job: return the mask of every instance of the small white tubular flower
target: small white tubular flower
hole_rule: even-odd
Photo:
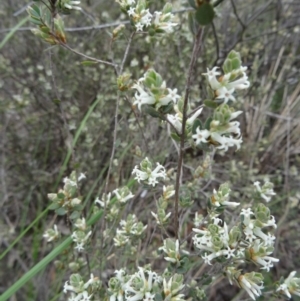
[[[71,10],[73,9],[76,10],[81,10],[81,7],[77,6],[80,5],[80,1],[65,0],[61,2],[63,2],[63,7]]]
[[[221,72],[220,72],[216,70],[220,68],[219,67],[215,67],[211,70],[210,71],[208,67],[207,69],[207,73],[203,73],[203,75],[206,75],[209,83],[211,87],[213,90],[217,90],[221,88],[222,87],[220,83],[217,79],[216,76],[221,75]]]
[[[136,165],[131,174],[135,174],[135,178],[140,184],[140,181],[146,181],[147,179],[147,184],[154,186],[158,183],[158,178],[166,179],[166,173],[165,169],[161,164],[157,163],[155,164],[157,164],[156,168],[152,171],[152,165],[148,158],[147,157],[140,163],[141,171]]]
[[[229,137],[223,136],[217,132],[211,132],[211,138],[215,141],[219,143],[220,145],[215,148],[220,149],[226,151],[227,151],[229,147],[231,147],[236,146],[237,150],[240,149],[242,141],[242,138],[234,138],[230,136]]]
[[[226,103],[230,100],[234,101],[232,102],[236,101],[235,97],[233,96],[234,90],[233,88],[229,90],[225,87],[221,87],[221,88],[217,90],[217,95],[216,99],[224,99],[224,103]]]
[[[263,187],[260,186],[260,182],[259,181],[255,181],[253,185],[256,187],[258,194],[259,192],[260,197],[262,197],[266,202],[270,202],[272,197],[272,196],[276,195],[276,194],[273,189],[273,183],[266,181],[263,186]]]
[[[129,16],[134,16],[135,14],[135,7],[130,7],[127,12]]]
[[[262,277],[260,274],[252,272],[253,273],[249,273],[242,275],[240,275],[237,280],[237,281],[241,288],[245,289],[245,290],[252,299],[254,300],[261,295],[261,291],[264,287],[263,284]]]
[[[57,225],[54,225],[54,229],[48,229],[43,235],[43,236],[47,241],[48,242],[54,241],[55,240],[59,238],[60,237],[60,233],[58,231]]]
[[[177,94],[177,90],[176,88],[172,90],[173,89],[168,88],[167,89],[169,93],[167,96],[168,96],[170,100],[174,102],[176,104],[178,99],[182,98],[181,97],[181,96]]]
[[[164,240],[164,245],[158,249],[161,250],[168,256],[164,257],[165,260],[173,263],[177,263],[179,262],[181,257],[180,252],[179,240],[174,241],[173,239],[168,238]]]
[[[160,282],[160,277],[154,272],[150,270],[139,267],[138,269],[139,271],[132,275],[129,280],[124,286],[126,297],[126,301],[130,301],[147,300],[146,298],[152,298],[152,290],[155,285]],[[145,276],[148,275],[148,277]]]
[[[143,29],[144,25],[140,22],[137,22],[135,25],[137,31],[143,31]]]
[[[250,83],[248,80],[248,78],[245,72],[242,72],[242,77],[236,80],[227,83],[226,86],[229,89],[235,89],[240,90],[249,88],[250,84]],[[231,73],[224,75],[223,79],[225,82],[228,81],[231,76]]]
[[[167,33],[171,33],[174,31],[174,27],[177,26],[177,23],[173,23],[174,15],[171,13],[164,13],[156,11],[155,13],[155,17],[154,22],[155,29],[163,31]]]
[[[84,179],[86,179],[86,177],[84,173],[80,173],[79,177],[78,178],[78,182],[79,182]]]
[[[300,296],[300,278],[293,277],[296,275],[296,271],[294,271],[289,274],[288,278],[286,278],[282,284],[278,287],[276,291],[282,294],[284,294],[289,298],[293,297],[291,295],[291,294],[298,295],[296,296]]]
[[[165,278],[163,280],[163,289],[165,297],[165,300],[184,301],[184,295],[182,294],[178,294],[180,290],[182,290],[183,289],[185,285],[183,283],[183,276],[181,275],[175,274],[174,276],[170,278],[168,282],[167,282]]]
[[[107,196],[104,194],[103,193],[101,201],[98,197],[97,197],[95,201],[95,204],[99,204],[100,206],[104,208],[106,204],[107,207],[108,206],[111,200],[111,193],[108,193]]]
[[[78,252],[82,252],[80,251],[84,250],[84,247],[92,233],[92,231],[90,231],[87,233],[83,232],[85,231],[77,230],[72,233],[71,237],[76,244],[75,248]]]
[[[250,247],[249,252],[247,252],[249,255],[251,261],[262,266],[262,269],[266,269],[269,273],[270,268],[273,267],[273,262],[279,262],[279,259],[269,256],[267,256],[273,253],[273,248],[269,248],[264,246],[264,244],[260,242],[261,241],[257,239]]]
[[[207,139],[210,135],[210,131],[206,130],[207,129],[201,130],[199,126],[196,130],[196,133],[193,135],[192,136],[193,139],[195,139],[195,142],[198,146],[201,143],[206,143],[208,142]]]
[[[188,125],[192,125],[196,119],[201,113],[203,109],[203,107],[202,107],[197,110],[196,111],[192,116],[187,119],[187,123]]]
[[[86,230],[87,227],[85,218],[81,218],[83,219],[77,219],[74,225],[76,228],[83,231]]]
[[[151,214],[155,219],[158,225],[163,225],[167,223],[170,216],[171,216],[171,212],[170,212],[166,214],[164,209],[159,209],[158,214],[155,213],[151,211]]]
[[[134,84],[132,88],[137,90],[138,92],[135,93],[135,100],[132,105],[136,105],[137,104],[140,111],[141,111],[141,107],[143,104],[147,104],[150,105],[155,104],[156,101],[154,96],[152,93],[148,92],[146,92],[140,84]],[[136,26],[137,28],[137,23]],[[139,95],[138,93],[139,91]]]
[[[128,188],[127,186],[122,187],[124,188],[117,189],[112,192],[116,195],[116,196],[119,202],[125,204],[123,203],[128,203],[126,202],[134,197],[134,196]]]
[[[182,132],[182,126],[181,117],[180,119],[179,114],[178,114],[173,115],[169,114],[168,113],[166,117],[168,121],[172,124],[179,134],[183,133]]]

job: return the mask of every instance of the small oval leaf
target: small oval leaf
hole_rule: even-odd
[[[92,61],[82,61],[81,64],[85,66],[89,66],[93,65],[98,64],[98,62]]]
[[[214,109],[218,107],[218,104],[211,100],[206,99],[208,100],[204,100],[204,105],[207,107]]]
[[[195,16],[197,21],[199,24],[204,26],[210,24],[212,21],[214,17],[215,13],[212,5],[208,3],[204,3],[197,9],[196,14]]]

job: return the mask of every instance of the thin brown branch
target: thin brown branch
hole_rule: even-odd
[[[78,55],[83,57],[87,59],[98,63],[102,63],[106,65],[111,66],[115,68],[117,67],[117,65],[110,62],[97,59],[93,57],[91,57],[75,50],[66,44],[61,42],[59,45]]]
[[[179,222],[178,217],[179,197],[180,183],[182,168],[184,151],[185,135],[185,129],[187,118],[187,112],[189,95],[193,70],[198,57],[199,52],[201,48],[201,43],[203,30],[204,29],[200,28],[195,38],[194,42],[192,55],[188,70],[185,91],[182,122],[182,131],[180,145],[178,160],[177,167],[176,181],[175,188],[175,221],[174,219],[175,225],[175,235],[178,240],[179,237]]]

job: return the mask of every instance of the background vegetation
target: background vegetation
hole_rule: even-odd
[[[83,59],[75,54],[57,46],[49,47],[31,33],[25,9],[26,1],[9,0],[0,2],[0,38],[1,42],[0,67],[0,213],[0,294],[4,291],[47,254],[51,247],[42,240],[43,231],[55,222],[68,233],[65,221],[45,212],[48,205],[47,193],[56,191],[61,184],[61,178],[75,169],[86,173],[87,179],[81,188],[81,194],[86,196],[87,211],[96,197],[102,195],[112,146],[116,97],[116,80],[113,68],[101,65],[85,66],[80,63]],[[278,224],[276,249],[274,255],[281,260],[273,269],[273,278],[268,280],[270,284],[281,276],[287,276],[290,271],[300,269],[299,208],[300,192],[299,187],[300,173],[300,38],[300,2],[296,0],[225,0],[218,8],[218,15],[213,25],[205,28],[202,50],[194,73],[192,95],[196,108],[206,97],[204,78],[201,74],[209,67],[220,65],[232,48],[240,52],[244,63],[248,67],[251,87],[238,105],[245,113],[238,118],[242,124],[243,142],[241,151],[215,155],[213,168],[210,175],[195,192],[193,211],[205,212],[208,193],[225,181],[231,181],[236,201],[246,200],[250,192],[245,187],[255,180],[261,180],[267,177],[275,184],[277,196],[270,208]],[[140,161],[138,148],[149,157],[163,164],[168,169],[176,166],[177,152],[167,133],[165,125],[138,112],[134,113],[130,104],[125,98],[121,103],[117,137],[117,145],[114,164],[109,183],[109,191],[128,182],[133,166]],[[187,24],[187,1],[172,1],[180,24],[174,34],[163,38],[135,36],[125,67],[137,80],[149,67],[154,67],[167,82],[169,86],[183,91],[192,44],[192,36]],[[100,59],[120,62],[130,34],[128,23],[123,36],[112,43],[111,34],[117,23],[127,21],[115,1],[95,0],[82,1],[83,12],[76,12],[64,18],[68,44],[78,51]],[[17,293],[11,300],[56,300],[61,289],[64,274],[57,274],[54,266],[50,265]],[[236,295],[235,287],[228,290],[228,281],[219,281],[210,292],[209,300],[242,300],[242,295]],[[130,208],[125,209],[136,214],[155,209],[155,194],[149,193],[144,197],[136,196]],[[196,166],[203,160],[203,154],[188,149],[184,176],[190,179],[189,167]],[[114,258],[107,263],[105,272],[99,268],[99,274],[104,282],[120,264],[116,253]],[[151,243],[140,246],[141,253],[150,254],[156,247],[161,238],[156,234]],[[155,233],[154,221],[148,220],[147,238]],[[161,8],[166,1],[150,1],[153,7]],[[94,245],[93,253],[99,252],[99,245]],[[188,212],[185,218],[193,218]]]

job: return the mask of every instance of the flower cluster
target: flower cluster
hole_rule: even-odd
[[[161,164],[157,163],[155,164],[157,164],[156,168],[152,171],[152,164],[148,158],[146,157],[145,159],[141,161],[140,166],[141,169],[138,169],[138,166],[136,165],[131,174],[135,174],[135,178],[140,184],[141,180],[149,185],[155,186],[158,182],[158,178],[166,179],[166,174],[165,169]]]
[[[73,212],[80,211],[82,206],[81,207],[82,200],[78,197],[78,182],[85,178],[85,174],[80,174],[78,179],[75,172],[72,172],[70,176],[63,179],[64,185],[63,189],[61,189],[56,193],[49,193],[48,196],[49,200],[53,203],[50,205],[50,209],[55,210],[58,215],[64,215]],[[78,215],[74,215],[70,214],[70,219],[78,218]]]
[[[173,107],[176,113],[175,115],[169,114],[167,114],[167,119],[173,126],[176,130],[178,134],[182,134],[182,121],[183,115],[178,106],[177,105]],[[199,108],[187,119],[186,124],[187,128],[191,128],[193,124],[196,119],[201,113],[203,108]]]
[[[141,300],[148,301],[153,301],[157,299],[157,295],[162,300],[184,301],[184,295],[179,292],[184,288],[183,280],[183,276],[176,274],[168,280],[147,268],[138,267],[138,272],[131,275],[129,275],[122,269],[115,272],[116,276],[111,278],[109,281],[109,286],[108,290],[110,295],[110,301],[137,301]]]
[[[237,270],[233,267],[227,267],[225,271],[231,285],[234,282],[240,287],[244,289],[253,300],[254,300],[262,294],[261,290],[264,288],[263,283],[263,278],[262,274],[254,272],[242,274],[241,270]]]
[[[215,258],[222,257],[227,259],[234,258],[236,263],[242,263],[246,261],[251,261],[268,272],[275,262],[279,259],[269,256],[273,253],[274,247],[275,236],[270,233],[267,229],[272,228],[276,228],[275,218],[270,215],[270,210],[262,204],[258,204],[252,212],[251,208],[241,210],[241,222],[237,225],[232,227],[230,232],[226,223],[217,217],[216,210],[211,216],[211,221],[207,227],[200,229],[196,228],[192,230],[197,234],[193,238],[194,246],[202,252],[202,257],[205,263],[210,264]],[[240,271],[234,266],[228,266],[226,272],[231,283],[233,281],[246,290],[251,298],[255,299],[255,296],[259,296],[263,287],[261,283],[263,279],[260,273],[250,273],[242,275]],[[214,191],[211,201],[214,206],[227,205],[235,207],[238,203],[229,204],[228,199],[230,190],[227,184],[224,184],[218,192]]]
[[[219,67],[215,67],[211,70],[207,69],[207,73],[203,74],[207,76],[208,83],[212,91],[212,98],[216,100],[220,100],[226,103],[230,100],[232,101],[236,101],[234,94],[235,90],[242,90],[247,88],[251,85],[246,74],[247,67],[241,66],[241,61],[239,53],[231,51],[225,61],[223,67],[224,75],[221,75],[221,72],[218,71]]]
[[[81,218],[83,219],[77,219],[74,225],[77,230],[74,231],[71,236],[76,245],[75,249],[79,252],[83,251],[86,244],[88,240],[92,233],[92,231],[89,231],[87,226],[86,223],[85,218]]]
[[[258,196],[262,198],[267,202],[270,202],[272,197],[272,196],[276,195],[276,194],[273,189],[274,186],[272,182],[266,181],[262,187],[261,188],[260,183],[261,182],[257,181],[253,183],[256,188]]]
[[[201,127],[197,127],[196,132],[192,137],[195,141],[196,145],[199,145],[208,143],[214,145],[216,145],[216,149],[227,151],[229,147],[236,146],[238,150],[242,144],[241,132],[239,127],[240,123],[237,121],[231,121],[243,112],[239,111],[234,112],[227,104],[223,104],[218,106],[214,112],[213,119],[210,123],[209,129],[201,129]]]
[[[296,275],[296,271],[294,271],[289,274],[289,276],[283,281],[281,281],[281,283],[277,289],[276,291],[282,294],[284,294],[289,298],[293,297],[290,295],[292,294],[296,294],[294,295],[300,296],[300,278],[293,277]]]
[[[177,24],[178,23],[173,23],[174,17],[175,16],[171,13],[172,9],[172,5],[169,3],[167,3],[164,7],[162,11],[163,12],[155,12],[154,27],[156,32],[161,32],[172,33],[174,29],[174,28]]]
[[[235,207],[240,205],[240,203],[235,202],[231,202],[229,201],[231,189],[230,190],[229,185],[228,183],[225,183],[221,184],[217,192],[214,188],[213,193],[213,194],[210,200],[211,200],[211,202],[212,206],[217,207],[224,206],[231,207],[235,208]]]
[[[59,0],[58,3],[59,7],[63,8],[64,9],[73,10],[71,9],[76,10],[81,10],[81,7],[79,7],[80,3],[80,1],[76,0]]]
[[[80,274],[72,274],[69,281],[66,281],[64,287],[63,292],[66,293],[71,292],[71,295],[68,300],[71,301],[87,301],[91,299],[93,295],[94,292],[101,287],[101,283],[98,278],[99,277],[94,277],[93,273],[92,275],[91,273],[90,278],[87,282],[84,282]]]
[[[175,16],[171,13],[172,9],[172,5],[169,3],[166,4],[161,12],[154,12],[155,18],[152,24],[153,16],[147,7],[147,4],[145,0],[137,0],[137,4],[135,0],[116,0],[120,5],[124,11],[126,11],[128,15],[131,19],[134,24],[137,31],[142,31],[146,28],[152,28],[151,32],[161,33],[164,32],[169,33],[173,32],[173,29],[177,24],[173,22]]]
[[[114,238],[114,242],[115,246],[120,247],[126,245],[130,240],[130,238],[136,238],[141,236],[147,227],[147,225],[145,226],[144,227],[143,223],[138,221],[136,216],[133,214],[129,214],[127,217],[126,221],[122,219],[120,223],[121,229],[117,229],[117,232],[115,237]]]
[[[116,196],[119,203],[124,203],[122,204],[128,203],[126,202],[134,197],[134,196],[131,192],[127,186],[124,186],[124,187],[117,189],[116,188],[113,192]]]
[[[176,240],[169,238],[168,238],[164,240],[164,242],[163,246],[158,249],[162,251],[168,256],[165,256],[164,258],[165,260],[177,265],[178,268],[181,264],[180,261],[182,259],[182,255],[187,255],[190,253],[186,251],[181,249],[179,244],[179,240],[174,241]]]
[[[159,226],[163,226],[167,224],[170,221],[168,220],[171,215],[171,212],[167,213],[166,212],[167,206],[168,208],[169,199],[172,198],[175,193],[174,186],[172,185],[168,186],[163,186],[163,192],[162,196],[158,199],[157,206],[157,214],[151,211],[152,216],[154,217],[156,221]]]
[[[170,106],[168,110],[172,109],[173,105],[181,97],[177,93],[177,89],[172,90],[166,87],[166,82],[162,80],[162,78],[154,69],[149,69],[142,78],[139,79],[137,83],[132,86],[132,89],[138,90],[135,94],[135,100],[133,105],[137,105],[140,111],[142,105],[149,105],[153,107],[157,110],[162,107],[166,107]]]
[[[60,233],[58,231],[57,225],[54,225],[54,229],[48,229],[43,235],[44,238],[47,239],[47,242],[55,241],[56,240],[60,237]]]

